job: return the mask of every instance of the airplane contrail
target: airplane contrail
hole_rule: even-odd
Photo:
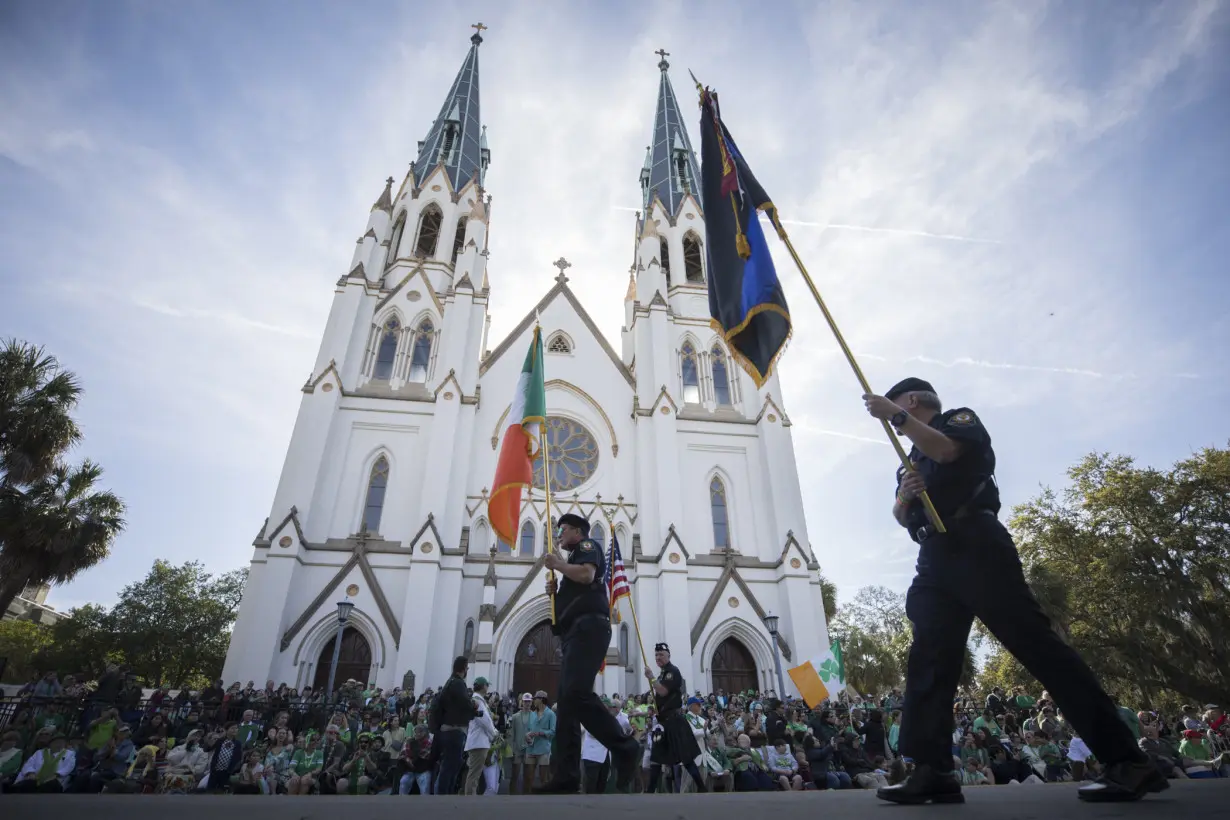
[[[1115,381],[1142,378],[1138,373],[1110,373],[1078,368],[992,362],[965,357],[959,357],[950,361],[945,361],[925,356],[913,356],[903,360],[904,363],[915,362],[949,368],[960,366],[970,366],[983,368],[1040,372],[1085,376]],[[1199,374],[1184,372],[1160,374],[1167,377],[1190,380],[1197,380],[1201,378]]]
[[[806,227],[816,227],[825,230],[831,229],[863,232],[882,233],[982,244],[1004,244],[1002,240],[939,233],[910,229],[865,226],[840,223],[826,223],[786,219],[781,219],[782,225],[788,225]],[[623,206],[611,206],[615,210],[630,212],[639,212],[643,209]],[[767,217],[763,217],[767,222]]]

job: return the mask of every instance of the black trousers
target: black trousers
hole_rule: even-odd
[[[558,780],[578,779],[581,768],[581,725],[611,753],[614,760],[619,754],[630,754],[635,741],[625,736],[618,722],[593,690],[594,682],[608,648],[612,632],[609,618],[605,615],[594,614],[577,617],[561,638],[562,657],[556,711],[556,753],[559,759],[556,771]]]
[[[915,629],[907,663],[905,700],[899,742],[900,753],[943,772],[952,770],[953,701],[963,664],[966,642],[975,616],[1038,679],[1100,762],[1107,764],[1141,758],[1132,732],[1118,716],[1115,705],[1084,661],[1055,631],[1025,581],[1019,556],[1009,533],[993,515],[978,515],[946,522],[949,533],[929,536],[920,545],[915,578],[907,594],[906,612]]]

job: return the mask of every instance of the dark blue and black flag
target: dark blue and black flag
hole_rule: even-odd
[[[791,334],[791,317],[757,214],[763,209],[781,234],[781,227],[773,204],[748,167],[721,119],[716,95],[709,88],[701,88],[701,110],[702,202],[706,232],[709,301],[713,327],[723,334],[735,357],[760,387],[768,380],[774,363]]]

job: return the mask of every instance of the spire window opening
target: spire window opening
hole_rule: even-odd
[[[660,237],[660,262],[661,268],[665,275],[668,288],[671,283],[671,277],[669,251],[669,247],[666,237]]]
[[[387,459],[382,455],[374,464],[370,473],[362,523],[362,529],[370,533],[375,533],[379,531],[389,474],[389,465]]]
[[[732,406],[731,389],[727,361],[723,350],[720,345],[715,344],[711,351],[712,372],[715,400],[719,406]]]
[[[694,233],[690,232],[683,237],[684,264],[686,281],[690,283],[704,283],[702,246],[699,239]]]
[[[730,550],[728,509],[726,492],[723,482],[715,475],[711,480],[710,491],[711,514],[715,548],[719,550]]]
[[[432,345],[434,333],[434,326],[430,319],[425,318],[419,325],[414,334],[411,351],[408,382],[425,383],[428,379]]]
[[[457,126],[452,123],[448,123],[445,128],[440,155],[437,162],[447,164],[451,159],[456,140]]]
[[[380,339],[372,371],[372,378],[376,380],[388,381],[392,376],[400,337],[401,326],[396,317],[390,317],[385,323],[380,332]]]
[[[675,163],[679,190],[685,195],[692,193],[692,182],[690,174],[690,169],[686,152],[677,151]]]
[[[404,232],[406,217],[404,211],[399,217],[395,224],[391,235],[390,242],[386,255],[386,259],[385,268],[391,266],[396,260],[400,243]]]
[[[419,258],[428,258],[435,254],[441,230],[443,216],[438,206],[433,203],[424,210],[420,219],[419,230],[415,246],[415,256]]]
[[[459,257],[463,250],[465,241],[467,218],[463,217],[457,223],[452,252],[451,263],[455,266]]]
[[[683,399],[686,404],[699,404],[701,399],[698,359],[695,348],[691,342],[685,342],[681,351],[681,371],[683,390]]]

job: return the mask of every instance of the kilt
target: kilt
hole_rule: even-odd
[[[655,732],[650,758],[652,764],[669,765],[692,763],[701,752],[690,725],[681,710],[664,719],[659,717],[660,734]]]

